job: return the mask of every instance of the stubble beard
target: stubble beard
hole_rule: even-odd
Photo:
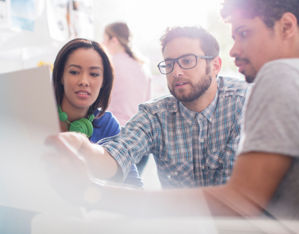
[[[243,74],[245,75],[245,79],[247,83],[253,83],[255,79],[255,76],[247,75]]]
[[[196,83],[195,85],[191,84],[192,88],[189,94],[183,95],[176,94],[175,89],[173,88],[168,87],[171,94],[177,99],[182,102],[192,102],[200,98],[209,88],[212,82],[212,78],[210,74],[210,66],[208,66],[206,70],[206,74],[204,75],[203,79]]]

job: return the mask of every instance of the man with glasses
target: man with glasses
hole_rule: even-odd
[[[202,28],[192,27],[178,27],[167,31],[165,35],[161,38],[164,60],[158,64],[159,71],[166,76],[169,90],[172,95],[148,102],[139,106],[139,111],[126,125],[117,136],[100,141],[101,146],[94,145],[94,151],[90,152],[90,145],[82,139],[78,139],[81,136],[64,134],[60,136],[66,139],[76,138],[81,150],[89,152],[84,155],[93,175],[100,178],[114,177],[118,173],[126,176],[131,164],[140,161],[143,155],[153,154],[157,165],[159,177],[163,187],[192,187],[224,184],[229,179],[234,164],[237,146],[239,141],[240,123],[247,85],[244,81],[229,78],[217,77],[221,67],[221,60],[219,56],[219,47],[215,38]]]

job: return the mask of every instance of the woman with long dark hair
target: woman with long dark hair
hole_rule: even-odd
[[[112,68],[108,57],[102,47],[97,42],[81,38],[77,38],[70,41],[64,45],[58,53],[54,62],[53,77],[54,90],[59,113],[60,125],[62,131],[72,131],[79,132],[86,135],[91,142],[95,143],[104,138],[116,135],[120,130],[119,124],[115,117],[110,112],[106,111],[108,105],[114,77]],[[130,184],[137,186],[143,186],[135,165],[131,169],[131,171],[124,182]]]

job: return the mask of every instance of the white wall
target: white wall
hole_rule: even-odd
[[[38,62],[41,61],[53,63],[53,62],[58,51],[65,42],[66,41],[54,39],[49,32],[49,28],[47,10],[47,3],[54,0],[35,0],[35,8],[34,28],[32,31],[15,28],[10,25],[0,27],[0,73],[27,68],[33,67],[37,66]]]

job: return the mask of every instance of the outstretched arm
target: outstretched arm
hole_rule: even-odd
[[[142,215],[157,216],[161,215],[174,216],[208,215],[205,205],[206,201],[212,215],[231,216],[253,216],[258,215],[265,210],[267,205],[281,181],[290,166],[292,159],[283,155],[264,153],[247,153],[239,156],[236,163],[231,179],[226,185],[202,188],[150,191],[126,189],[118,187],[102,186],[98,187],[98,199],[94,202],[89,204],[91,208],[96,208],[114,211],[130,215]]]
[[[126,214],[149,215],[203,215],[207,214],[204,208],[205,201],[206,201],[213,215],[234,215],[251,216],[259,214],[264,210],[280,183],[283,177],[287,172],[292,162],[292,158],[284,155],[256,152],[252,152],[241,155],[237,158],[232,176],[226,185],[202,188],[150,191],[132,189],[128,189],[116,186],[102,185],[94,187],[95,191],[93,198],[88,204],[90,208],[96,208],[108,210]],[[101,146],[90,143],[87,138],[80,134],[70,133],[63,133],[49,139],[51,143],[55,145],[63,155],[57,155],[55,159],[67,161],[64,163],[59,163],[60,169],[63,173],[67,173],[68,170],[72,172],[67,174],[74,176],[72,181],[85,181],[85,185],[90,184],[90,177],[87,177],[89,170],[93,176],[103,179],[116,176],[118,171],[117,163],[114,160]],[[86,191],[80,190],[79,187],[85,189],[89,186],[77,186],[78,194],[82,194],[82,199],[85,195]],[[72,186],[76,187],[75,182]]]
[[[283,178],[283,177],[287,172],[292,162],[292,158],[284,155],[256,152],[251,152],[238,156],[232,175],[228,183],[224,186],[204,189],[204,194],[207,199],[212,212],[212,213],[221,215],[225,214],[225,209],[221,211],[218,206],[221,204],[234,211],[237,215],[248,216],[257,215],[266,209],[267,205]]]
[[[79,133],[69,132],[59,133],[58,135],[50,136],[47,140],[47,144],[53,146],[57,152],[61,160],[70,161],[70,162],[75,161],[79,164],[81,164],[77,161],[81,161],[81,163],[86,165],[87,171],[93,176],[100,179],[110,179],[116,177],[121,170],[118,168],[118,164],[110,154],[104,150],[104,148],[99,145],[91,143],[88,138],[84,135]]]

